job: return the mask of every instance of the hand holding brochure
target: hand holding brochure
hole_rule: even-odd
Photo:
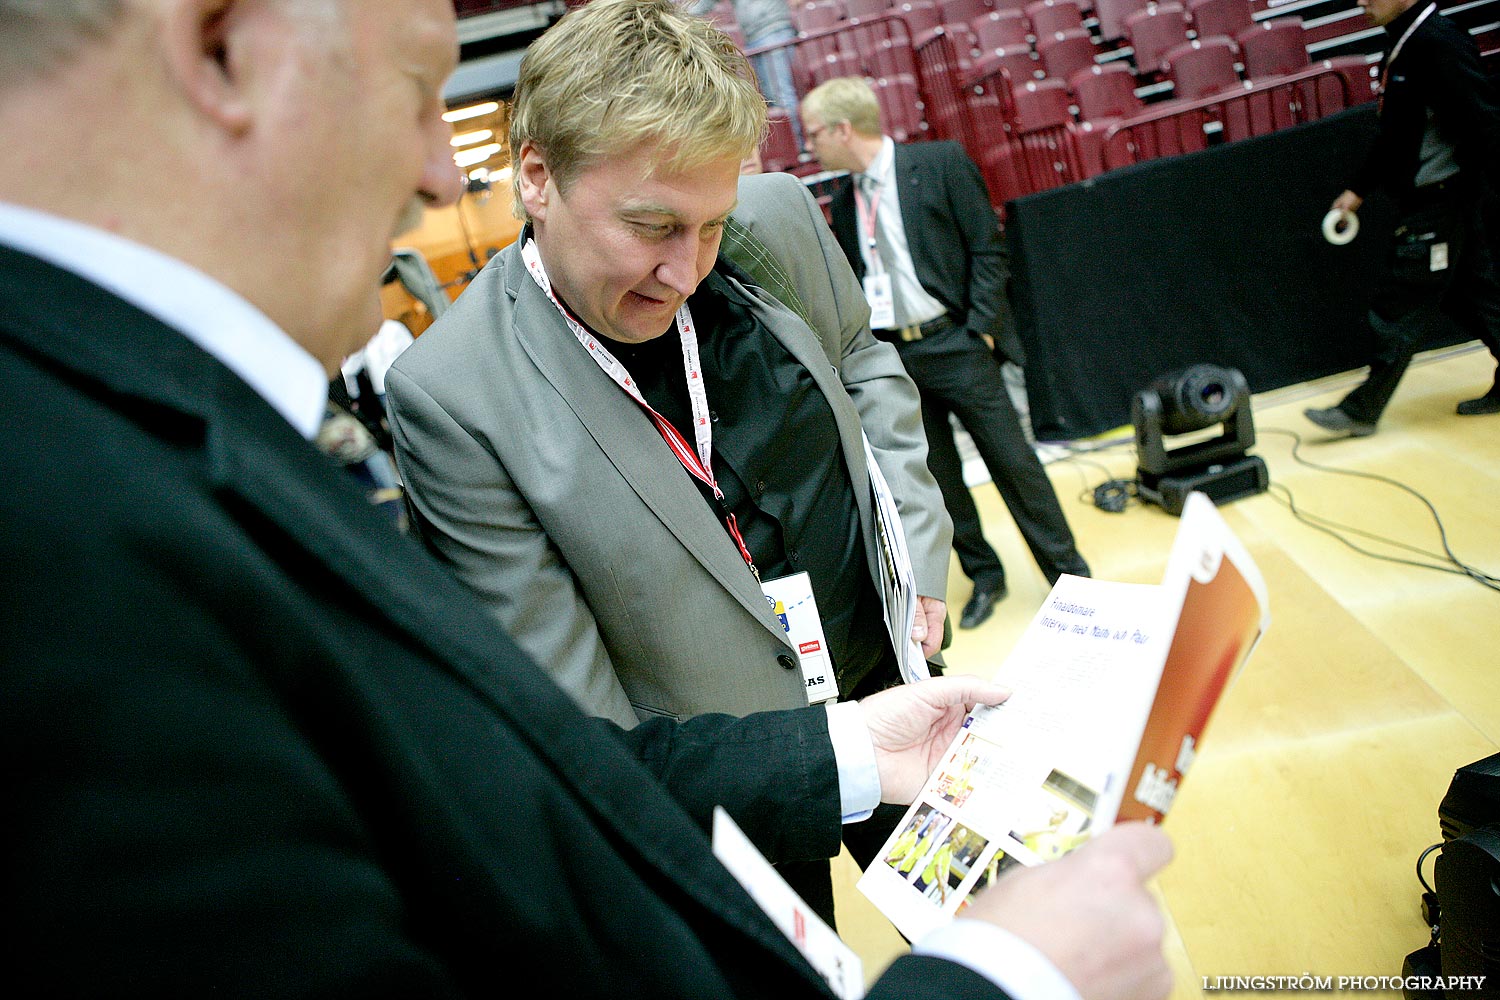
[[[961,912],[968,895],[1016,864],[1035,865],[1061,856],[1120,819],[1159,820],[1168,811],[1214,705],[1269,623],[1265,586],[1258,570],[1205,495],[1193,493],[1188,499],[1163,581],[1160,585],[1127,584],[1063,576],[994,678],[1014,692],[1004,704],[977,709],[858,885],[907,937],[915,939]]]

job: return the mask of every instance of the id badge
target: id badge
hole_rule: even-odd
[[[836,698],[839,693],[820,618],[814,600],[809,576],[805,571],[762,583],[762,589],[774,613],[781,623],[798,655],[809,703],[815,704]]]
[[[1448,244],[1444,242],[1433,243],[1430,249],[1430,271],[1435,272],[1447,269],[1449,262]]]
[[[863,280],[863,286],[871,310],[870,325],[871,329],[891,329],[895,327],[895,316],[891,276],[888,271],[875,274],[866,274]]]

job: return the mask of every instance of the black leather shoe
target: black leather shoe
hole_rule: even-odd
[[[981,587],[977,586],[963,609],[959,624],[961,629],[971,629],[979,626],[991,616],[997,603],[1008,595],[1008,586],[1002,581],[994,586]]]
[[[1456,412],[1460,415],[1480,415],[1500,413],[1500,385],[1483,396],[1457,403]]]
[[[1373,435],[1376,431],[1375,424],[1356,421],[1338,406],[1325,409],[1304,409],[1304,416],[1311,422],[1325,430],[1336,433],[1344,433],[1351,437],[1365,437]]]

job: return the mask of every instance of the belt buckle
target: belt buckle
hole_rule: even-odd
[[[899,335],[903,342],[910,342],[922,339],[922,330],[920,324],[913,324],[900,328]]]

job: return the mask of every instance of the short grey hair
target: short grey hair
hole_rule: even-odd
[[[0,0],[0,86],[51,70],[63,62],[84,43],[106,37],[125,13],[126,0]]]

